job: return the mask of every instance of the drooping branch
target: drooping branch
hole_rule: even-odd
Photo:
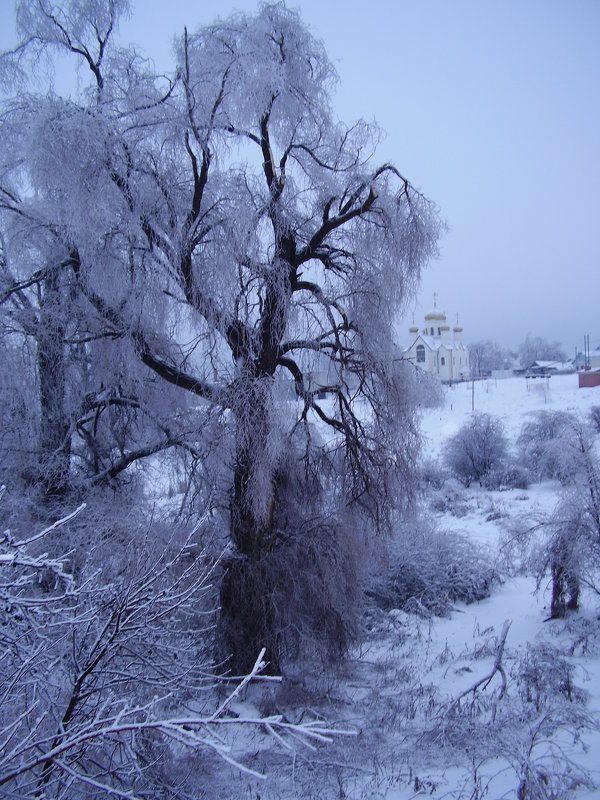
[[[329,338],[335,333],[332,331],[328,331],[312,339],[300,339],[288,341],[279,346],[280,358],[287,354],[303,350],[309,352],[322,353],[326,353],[333,359],[337,350],[336,344]],[[343,351],[347,354],[354,352],[352,348],[345,347]]]
[[[333,330],[337,331],[338,327],[334,322],[331,312],[331,308],[335,309],[342,319],[342,325],[344,330],[350,330],[351,326],[344,308],[336,300],[326,297],[322,289],[318,284],[308,281],[295,281],[292,286],[292,291],[306,291],[312,294],[324,308]]]
[[[138,329],[131,330],[131,324],[127,324],[120,311],[113,307],[96,293],[80,281],[80,287],[83,293],[96,309],[102,318],[114,328],[115,335],[124,335],[129,334],[141,361],[154,372],[169,383],[210,401],[215,402],[223,407],[228,407],[226,391],[169,363],[155,352],[142,331]],[[79,253],[75,250],[68,259],[77,277],[79,276],[81,265]],[[233,340],[237,334],[233,330],[229,335]]]

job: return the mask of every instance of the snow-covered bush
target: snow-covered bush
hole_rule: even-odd
[[[437,491],[442,489],[449,476],[447,472],[437,459],[426,459],[419,467],[419,481],[422,488],[425,491],[432,489]]]
[[[590,410],[590,419],[595,431],[600,433],[600,406],[593,406]]]
[[[444,453],[444,461],[449,469],[465,486],[469,486],[474,480],[483,483],[484,478],[493,472],[498,471],[505,461],[507,456],[507,443],[501,422],[488,414],[478,413],[473,415],[447,443]]]
[[[429,505],[432,510],[441,514],[449,514],[455,517],[460,518],[464,517],[470,511],[470,505],[465,494],[464,488],[458,480],[454,478],[447,478],[442,486],[438,489],[432,490],[427,495]]]
[[[489,471],[482,480],[482,484],[484,487],[492,490],[497,489],[527,489],[530,483],[530,472],[517,461],[508,458],[497,466]]]
[[[465,668],[465,651],[461,655],[462,671],[473,672],[475,676],[466,689],[459,689],[429,717],[428,728],[419,738],[419,746],[438,747],[440,759],[449,752],[471,772],[471,778],[446,794],[450,798],[516,797],[520,800],[557,800],[577,797],[577,789],[595,790],[593,775],[571,757],[566,742],[574,744],[580,741],[582,731],[597,724],[585,708],[585,693],[577,686],[575,669],[560,647],[554,647],[544,643],[529,645],[523,656],[511,648],[510,620],[506,620],[499,636],[490,638],[472,652],[469,666]],[[446,665],[446,673],[452,673],[451,665]]]
[[[531,421],[524,424],[517,440],[518,457],[522,466],[529,470],[533,479],[540,481],[554,478],[566,483],[570,481],[578,468],[577,452],[573,450],[575,434],[578,424],[577,420],[572,414],[562,411],[544,411],[535,412]]]
[[[491,586],[500,577],[485,553],[466,538],[457,534],[437,529],[431,521],[426,519],[416,519],[401,525],[390,544],[388,573],[374,580],[368,594],[383,609],[397,608],[425,615],[445,615],[455,602],[473,602],[489,596]]]

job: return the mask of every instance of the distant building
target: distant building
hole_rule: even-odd
[[[592,370],[600,368],[600,347],[596,347],[595,349],[590,351],[587,355],[581,352],[578,352],[573,362],[574,367],[578,370],[592,369]]]
[[[566,374],[574,372],[575,368],[571,362],[564,362],[554,361],[538,360],[529,365],[525,370],[525,376],[529,378],[532,377],[547,377],[558,374]]]
[[[462,338],[463,329],[458,322],[458,314],[456,323],[452,328],[448,325],[445,312],[437,308],[437,297],[434,293],[434,309],[426,314],[421,329],[414,324],[409,328],[410,344],[403,352],[403,357],[423,369],[440,378],[441,381],[449,384],[467,379],[470,374],[470,355],[468,347],[463,343]]]

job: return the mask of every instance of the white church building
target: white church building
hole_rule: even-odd
[[[434,293],[434,309],[425,315],[423,325],[420,330],[414,323],[409,329],[410,344],[403,352],[403,357],[418,367],[428,371],[439,378],[442,382],[450,384],[468,379],[470,373],[470,355],[468,347],[463,343],[462,338],[463,329],[458,322],[458,314],[456,323],[452,328],[448,325],[445,312],[437,308],[437,298]]]

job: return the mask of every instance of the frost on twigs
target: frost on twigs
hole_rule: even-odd
[[[437,681],[435,698],[418,739],[420,750],[433,763],[437,753],[446,763],[467,764],[470,760],[472,775],[460,789],[459,782],[448,796],[459,798],[468,797],[500,796],[511,785],[521,799],[549,800],[559,797],[575,797],[577,788],[594,788],[593,777],[579,756],[582,732],[598,726],[584,706],[585,695],[576,682],[575,668],[559,647],[542,644],[529,644],[525,652],[510,647],[510,621],[506,620],[499,634],[490,636],[491,630],[483,631],[484,641],[476,650],[461,653],[459,660],[450,652],[441,653],[434,665]],[[456,682],[465,687],[456,690]]]
[[[197,773],[213,756],[259,779],[265,776],[245,763],[245,751],[238,741],[251,736],[254,749],[279,744],[292,751],[299,742],[310,748],[349,733],[329,726],[321,719],[308,719],[293,725],[280,715],[243,714],[231,707],[250,683],[264,678],[264,649],[247,675],[241,678],[225,700],[215,704],[212,666],[204,646],[211,614],[202,610],[203,598],[209,590],[212,570],[201,566],[203,558],[189,556],[197,529],[156,555],[142,547],[119,578],[105,584],[100,570],[73,575],[70,557],[40,551],[53,546],[52,533],[69,526],[86,509],[84,504],[37,534],[16,540],[7,530],[0,540],[0,597],[2,604],[0,675],[0,792],[1,796],[87,798],[92,791],[126,798],[145,797],[159,789],[167,797],[191,797]]]
[[[397,525],[388,545],[389,563],[385,576],[380,576],[371,582],[367,594],[383,609],[398,608],[423,616],[438,615],[447,615],[457,602],[471,603],[489,596],[492,586],[500,580],[500,573],[491,563],[489,554],[459,534],[439,529],[431,518],[416,515]]]

